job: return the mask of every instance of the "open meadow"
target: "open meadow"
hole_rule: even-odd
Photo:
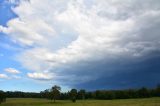
[[[53,101],[42,99],[33,99],[29,98],[25,99],[19,98],[15,98],[11,99],[7,99],[6,103],[4,103],[0,104],[0,106],[160,106],[160,98],[153,98],[137,99],[128,99],[112,100],[87,100],[81,101],[83,100],[77,100],[77,102],[75,103],[70,102],[72,101],[62,100],[56,101],[56,103],[53,102]]]

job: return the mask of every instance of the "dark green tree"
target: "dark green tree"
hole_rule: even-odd
[[[145,98],[150,96],[149,93],[148,89],[144,87],[142,87],[142,88],[138,90],[138,94],[140,98]]]
[[[155,90],[156,96],[160,97],[160,84],[158,84]]]
[[[0,91],[0,105],[1,103],[6,101],[6,97],[4,92],[2,91]]]
[[[77,92],[77,90],[75,89],[71,89],[70,94],[70,95],[72,102],[76,102]]]
[[[83,89],[81,89],[78,93],[79,99],[83,99],[84,100],[85,99],[85,95],[86,91]]]
[[[60,93],[61,87],[56,85],[51,88],[50,97],[53,101],[54,100],[55,103],[56,98],[57,100],[60,95]]]
[[[109,100],[115,99],[115,92],[113,91],[106,91],[106,97],[105,98]]]

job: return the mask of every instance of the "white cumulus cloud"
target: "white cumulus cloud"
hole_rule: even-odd
[[[27,74],[29,78],[30,78],[38,80],[49,80],[53,79],[53,76],[47,73],[29,73]]]
[[[0,79],[8,79],[9,77],[5,74],[0,74]]]
[[[13,68],[6,68],[5,71],[12,74],[19,74],[20,72],[20,71]]]

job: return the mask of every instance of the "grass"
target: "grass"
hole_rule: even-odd
[[[76,103],[72,103],[71,101],[64,100],[60,100],[56,101],[56,103],[51,102],[53,101],[42,99],[33,99],[29,98],[25,99],[21,98],[14,98],[12,99],[7,99],[6,103],[4,103],[0,104],[0,106],[160,106],[160,98],[153,98],[137,99],[129,99],[113,100],[86,100],[82,101],[78,100]]]

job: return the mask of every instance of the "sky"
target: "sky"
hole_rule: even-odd
[[[0,89],[6,91],[10,90],[13,91],[21,91],[38,92],[49,88],[54,85],[58,85],[62,87],[62,91],[66,91],[72,88],[91,90],[102,89],[120,89],[137,88],[145,86],[151,88],[160,83],[160,4],[160,0],[0,0]]]

